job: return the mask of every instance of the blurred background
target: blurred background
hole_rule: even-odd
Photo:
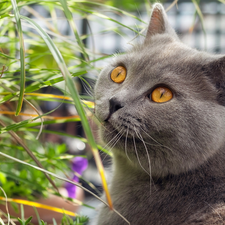
[[[110,61],[114,54],[121,54],[131,48],[134,44],[142,41],[141,34],[144,34],[150,17],[150,12],[152,1],[136,0],[114,0],[110,1],[79,1],[73,5],[70,0],[68,2],[73,14],[73,20],[77,26],[77,30],[86,49],[92,64],[87,66],[84,62],[85,57],[81,51],[79,51],[74,40],[74,34],[60,7],[54,8],[54,5],[36,4],[35,1],[28,5],[20,8],[20,14],[30,18],[37,22],[46,31],[59,47],[71,72],[77,75],[75,79],[77,89],[82,99],[93,102],[93,88],[99,72]],[[197,49],[214,53],[225,54],[225,0],[215,1],[202,0],[190,1],[178,0],[180,1],[166,1],[162,2],[167,12],[170,23],[184,43]],[[85,135],[80,121],[67,121],[63,123],[59,122],[46,124],[40,140],[44,143],[53,143],[53,149],[55,144],[64,146],[66,154],[77,156],[85,155],[88,162],[88,166],[82,173],[82,178],[78,180],[82,185],[100,196],[102,192],[101,180],[99,175],[90,149],[87,144],[83,139]],[[39,68],[44,76],[44,70],[49,73],[54,72],[57,65],[54,59],[49,52],[48,47],[36,38],[37,34],[29,24],[23,21],[22,25],[24,33],[25,48],[29,57],[29,65],[28,78],[30,75],[30,80],[25,81],[28,86],[37,80],[32,80],[32,69]],[[77,115],[74,105],[69,102],[65,99],[59,100],[54,100],[50,96],[48,100],[37,99],[41,112],[55,118],[66,118]],[[61,96],[65,95],[65,83],[62,81],[49,85],[41,86],[41,93],[46,94],[51,94],[55,96]],[[0,30],[1,34],[0,39],[0,51],[5,54],[11,54],[8,46],[10,33],[10,28],[7,35],[3,32],[5,20]],[[102,160],[106,170],[106,176],[110,181],[110,170],[111,158],[110,153],[106,154],[100,150]],[[86,114],[90,113],[89,120],[95,137],[98,142],[98,138],[96,120],[92,114],[94,109],[90,106]],[[96,211],[90,208],[81,205],[77,214],[86,215],[90,218],[95,217]],[[95,207],[100,203],[97,199],[85,192],[84,203]],[[0,54],[0,68],[9,63]],[[4,111],[14,107],[6,104],[0,106],[0,110]],[[101,146],[110,152],[110,146]],[[30,112],[25,106],[24,111],[29,114]],[[128,15],[119,11],[123,10],[129,13]],[[13,75],[18,75],[15,68]],[[109,7],[104,7],[100,4],[108,5]],[[119,10],[115,10],[111,7],[117,7]],[[91,182],[96,188],[92,188]],[[50,79],[40,77],[39,79]]]

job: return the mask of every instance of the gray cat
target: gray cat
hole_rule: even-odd
[[[101,137],[105,143],[116,142],[113,151],[113,176],[110,186],[110,191],[115,209],[121,213],[132,225],[181,225],[200,224],[204,225],[225,224],[225,57],[212,55],[192,49],[181,43],[175,32],[168,23],[166,14],[161,4],[154,4],[151,18],[144,43],[135,47],[125,55],[119,56],[101,72],[95,88],[96,110],[96,115],[102,123],[101,130]],[[102,207],[98,219],[97,225],[123,225],[127,224],[123,219],[106,207]]]

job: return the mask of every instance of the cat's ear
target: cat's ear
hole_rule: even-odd
[[[172,35],[177,39],[179,39],[178,38],[173,28],[169,25],[166,13],[163,7],[160,3],[157,3],[153,5],[153,7],[151,15],[150,22],[148,27],[146,36],[145,41],[147,41],[152,36],[158,34],[168,33]]]
[[[206,76],[210,78],[211,81],[217,89],[218,91],[217,99],[221,104],[225,106],[225,56],[218,58],[205,65],[204,65],[203,69]]]

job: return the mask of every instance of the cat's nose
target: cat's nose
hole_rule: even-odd
[[[111,99],[110,97],[109,104],[109,115],[107,119],[105,120],[108,120],[114,112],[115,112],[124,107],[124,104],[120,102],[117,98],[113,97]]]

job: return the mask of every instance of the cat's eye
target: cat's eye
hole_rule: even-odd
[[[152,102],[153,101],[159,103],[167,102],[168,101],[172,99],[173,98],[173,94],[172,92],[169,88],[163,87],[158,87],[154,89],[151,95]]]
[[[113,82],[114,81],[116,83],[121,83],[125,80],[126,76],[126,68],[122,66],[119,66],[117,67],[112,71],[110,76]]]

